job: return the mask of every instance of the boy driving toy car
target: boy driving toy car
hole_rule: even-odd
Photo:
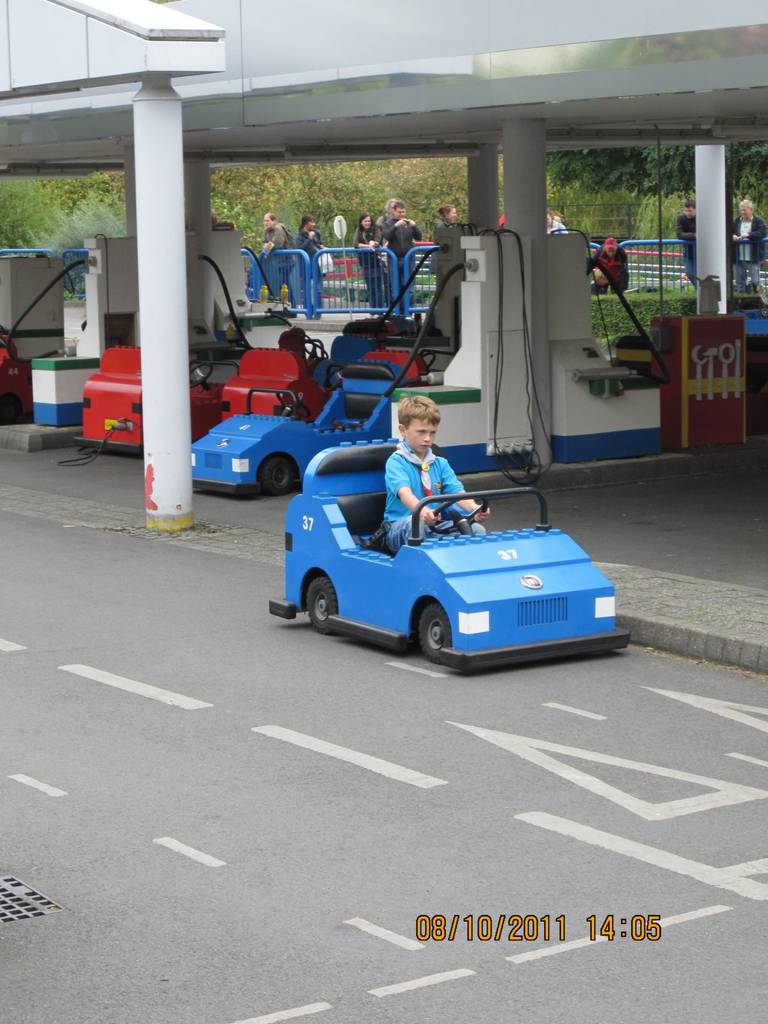
[[[435,455],[432,450],[441,416],[439,408],[433,400],[425,396],[404,396],[398,403],[398,418],[401,441],[386,463],[385,476],[387,496],[384,519],[376,537],[390,553],[395,554],[407,540],[411,530],[412,510],[425,497],[456,493],[465,490],[445,458]],[[471,529],[474,534],[485,534],[485,528],[480,524],[491,514],[487,509],[471,500],[464,500],[437,512],[427,505],[420,510],[420,532],[422,537],[439,535],[441,526],[450,525],[453,518],[471,516]]]

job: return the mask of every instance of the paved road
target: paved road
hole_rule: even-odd
[[[768,479],[748,471],[731,475],[704,476],[602,487],[573,489],[547,493],[552,522],[572,535],[597,561],[641,566],[768,590]],[[24,454],[0,450],[0,480],[4,484],[139,509],[143,508],[142,460],[107,454],[86,467],[69,468],[58,465],[59,460],[73,456],[71,451],[48,451]],[[219,495],[199,494],[194,497],[197,521],[255,528],[281,536],[287,499],[258,498],[236,499]],[[500,529],[529,524],[536,508],[509,501],[496,503],[492,526]]]
[[[4,563],[0,635],[0,661],[0,798],[4,825],[0,873],[21,879],[64,907],[60,912],[10,924],[2,931],[3,1024],[226,1024],[315,1018],[333,1024],[459,1024],[515,1018],[536,1024],[636,1017],[714,1024],[763,1016],[768,900],[768,692],[759,678],[631,649],[620,654],[464,678],[431,671],[417,655],[404,659],[264,616],[266,600],[282,590],[276,566],[2,512]],[[665,921],[659,943],[620,937],[622,919],[651,915]],[[417,915],[444,915],[454,940],[413,944]],[[614,915],[615,941],[583,944],[590,916]],[[509,941],[514,915],[527,916],[538,941]],[[467,916],[475,930],[503,925],[500,941],[466,940]]]

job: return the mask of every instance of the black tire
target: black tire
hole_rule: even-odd
[[[443,607],[438,602],[430,602],[421,612],[418,625],[418,634],[421,650],[427,660],[438,663],[440,653],[444,647],[450,647],[452,643],[452,633],[449,619]]]
[[[310,620],[315,630],[322,634],[326,635],[333,632],[327,621],[329,615],[334,615],[338,613],[338,600],[336,591],[330,578],[326,576],[320,576],[313,579],[310,583],[307,591],[306,606]]]
[[[258,473],[258,479],[262,492],[272,496],[284,496],[290,493],[294,488],[297,474],[295,465],[289,457],[281,455],[274,455],[267,458],[260,467]]]
[[[0,425],[6,425],[15,423],[21,417],[23,409],[20,401],[16,395],[8,393],[0,397]]]

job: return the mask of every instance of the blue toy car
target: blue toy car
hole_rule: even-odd
[[[304,474],[309,463],[318,452],[344,440],[352,441],[380,439],[389,436],[391,429],[391,401],[384,394],[399,373],[401,367],[384,361],[352,363],[344,367],[341,387],[334,391],[318,418],[312,424],[293,414],[300,396],[275,389],[276,401],[284,407],[286,415],[235,415],[223,421],[192,446],[192,475],[194,488],[236,494],[256,494],[283,495],[289,493]]]
[[[317,632],[347,635],[401,652],[416,638],[427,660],[466,672],[513,663],[626,647],[629,633],[615,626],[615,588],[571,538],[548,525],[545,499],[531,487],[426,498],[414,511],[412,536],[394,557],[365,547],[362,542],[381,524],[385,505],[384,468],[394,443],[348,443],[316,454],[305,472],[303,493],[291,499],[286,518],[286,599],[270,601],[270,613],[290,620],[305,610]],[[540,523],[533,528],[490,533],[484,536],[455,535],[420,540],[417,535],[420,505],[442,506],[464,498],[510,498],[533,494],[540,503]]]

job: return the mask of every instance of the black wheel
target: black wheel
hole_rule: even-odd
[[[445,647],[450,647],[452,642],[451,626],[447,615],[442,606],[436,602],[432,602],[423,609],[419,618],[418,631],[419,642],[424,656],[431,661],[438,661],[440,651]]]
[[[295,466],[291,459],[282,455],[273,455],[266,459],[259,468],[258,475],[258,481],[264,494],[275,496],[285,496],[293,489],[296,475]]]
[[[15,423],[20,417],[23,411],[21,403],[17,396],[10,394],[0,396],[0,424],[5,425]]]
[[[315,578],[310,582],[307,592],[306,604],[309,617],[314,628],[321,634],[331,634],[332,630],[327,621],[329,616],[337,614],[338,610],[338,598],[332,582],[327,576],[320,576]]]

